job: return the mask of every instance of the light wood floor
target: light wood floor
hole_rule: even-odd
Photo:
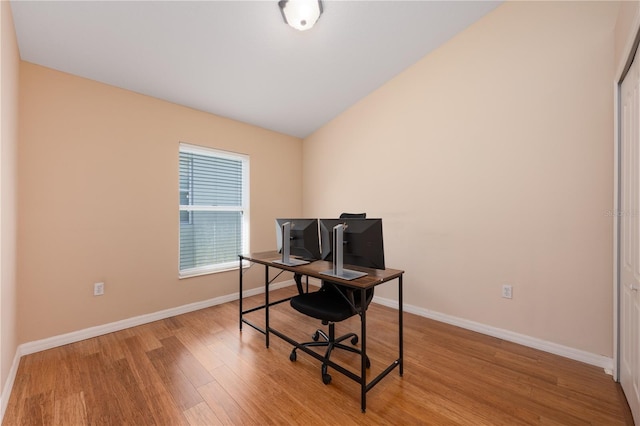
[[[318,361],[301,352],[296,362],[289,361],[290,346],[273,335],[269,350],[264,347],[264,336],[246,325],[241,333],[238,328],[238,302],[233,302],[22,357],[3,425],[59,424],[64,425],[144,425],[289,424],[498,425],[538,424],[572,425],[593,424],[607,425],[632,424],[629,411],[619,386],[601,369],[405,313],[405,368],[403,378],[395,370],[368,393],[367,413],[360,412],[359,385],[336,371],[329,386],[322,383]],[[368,312],[368,347],[372,365],[370,374],[377,374],[396,357],[397,312],[373,303]],[[307,341],[319,323],[296,313],[285,302],[272,310],[272,325],[301,341]],[[339,352],[336,359],[358,370],[357,355]],[[338,334],[358,329],[358,318],[353,318],[336,326]],[[251,313],[254,322],[261,322],[263,313]],[[278,290],[280,295],[291,294],[292,288]],[[248,300],[258,304],[258,296]]]

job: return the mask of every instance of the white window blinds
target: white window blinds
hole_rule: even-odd
[[[203,148],[180,143],[179,197],[180,221],[180,259],[179,263],[180,277],[189,276],[238,267],[238,254],[248,252],[248,175],[249,161],[248,156]]]

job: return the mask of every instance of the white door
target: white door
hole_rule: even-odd
[[[640,92],[640,59],[636,58],[622,84],[621,91],[621,113],[620,180],[620,201],[621,211],[618,212],[621,230],[619,255],[620,273],[620,380],[636,424],[640,424],[640,262],[639,240],[640,236],[640,177],[639,173],[640,153]]]

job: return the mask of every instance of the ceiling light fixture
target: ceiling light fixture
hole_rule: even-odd
[[[322,13],[322,5],[320,0],[279,0],[278,5],[282,14],[284,21],[292,27],[298,30],[303,31],[310,29],[317,21]]]

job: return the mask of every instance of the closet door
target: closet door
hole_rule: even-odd
[[[639,95],[640,77],[639,58],[636,57],[621,86],[621,117],[620,174],[620,205],[622,210],[618,212],[621,232],[619,241],[620,287],[620,380],[636,424],[640,424],[640,288],[640,253],[639,249],[640,229],[640,178],[639,174],[640,152],[640,99]]]

